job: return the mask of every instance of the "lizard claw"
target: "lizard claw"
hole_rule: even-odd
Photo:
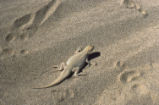
[[[76,74],[76,73],[72,76],[77,77],[82,76],[86,76],[88,74],[84,73],[80,73]]]

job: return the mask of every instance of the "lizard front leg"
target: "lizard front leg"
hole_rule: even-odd
[[[82,48],[80,47],[78,47],[74,53],[76,54],[82,51]]]
[[[96,66],[97,64],[97,62],[90,62],[88,59],[87,57],[86,62],[88,65],[89,68],[91,65]]]
[[[86,62],[90,68],[91,64],[90,61],[88,59],[87,57]]]
[[[74,72],[73,76],[75,77],[82,76],[86,75],[86,73],[80,73],[81,68],[79,67],[75,68],[74,68],[73,72]]]

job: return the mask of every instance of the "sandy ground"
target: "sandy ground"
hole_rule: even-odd
[[[136,0],[149,14],[145,17],[138,11],[134,9],[130,9],[120,6],[120,0],[40,0],[0,0],[0,105],[159,105],[159,33],[159,1],[155,0]],[[32,87],[40,87],[48,84],[57,78],[60,72],[55,72],[55,70],[52,66],[66,61],[74,52],[80,46],[84,47],[87,45],[95,45],[94,53],[90,57],[90,61],[98,64],[96,65],[86,66],[82,72],[87,74],[85,76],[81,76],[78,78],[71,77],[57,86],[46,89],[32,89]]]

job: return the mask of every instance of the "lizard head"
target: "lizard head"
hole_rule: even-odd
[[[92,52],[94,48],[94,46],[88,45],[87,45],[84,50],[88,53]]]

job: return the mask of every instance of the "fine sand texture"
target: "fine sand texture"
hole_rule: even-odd
[[[129,0],[0,0],[0,105],[159,105],[159,0],[130,0],[134,2],[129,2]],[[76,50],[80,47],[84,47],[87,45],[93,45],[95,48],[93,53],[88,57],[91,63],[90,68],[87,64],[82,70],[81,73],[85,74],[78,77],[71,76],[60,84],[56,86],[44,89],[32,89],[35,87],[41,87],[49,84],[55,80],[60,75],[60,71],[56,71],[56,68],[53,68],[54,65],[58,65],[62,62],[66,62],[69,57],[73,55]]]

